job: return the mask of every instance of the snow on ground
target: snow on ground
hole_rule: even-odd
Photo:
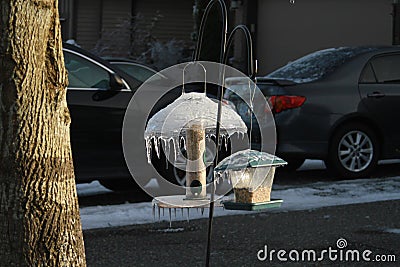
[[[280,208],[266,211],[267,212],[286,212],[294,210],[307,210],[330,206],[372,202],[379,201],[400,199],[400,177],[391,177],[389,178],[363,179],[333,182],[319,182],[305,185],[287,186],[274,186],[272,193],[272,198],[279,199],[283,199],[284,202]],[[154,222],[153,210],[150,202],[144,203],[130,203],[118,205],[99,206],[87,207],[81,208],[81,219],[83,229],[88,229],[150,223]],[[89,184],[77,184],[78,196],[86,196],[96,194],[102,194],[110,192],[97,182],[93,182]],[[181,211],[172,209],[171,214],[172,221],[187,220],[187,209]],[[220,207],[215,207],[215,216],[222,216],[240,214],[245,214],[250,212],[224,210]],[[189,216],[190,220],[208,217],[208,209],[202,215],[201,210],[191,209]],[[161,221],[169,221],[170,213],[168,209],[160,210],[160,215]],[[310,162],[320,168],[322,165],[315,162]],[[156,210],[155,218],[158,222],[158,211]],[[392,230],[399,231],[399,229],[390,229]]]
[[[84,197],[88,196],[104,194],[105,193],[109,193],[113,191],[103,187],[98,181],[94,181],[90,183],[81,184],[77,184],[77,188],[78,194],[80,197]]]
[[[388,229],[384,230],[384,232],[389,233],[396,234],[400,234],[400,229],[396,228],[392,229]]]
[[[319,182],[302,186],[275,186],[271,195],[275,198],[283,199],[284,201],[280,210],[288,211],[293,210],[304,210],[330,206],[363,203],[400,199],[400,177],[392,177],[390,178],[364,179],[333,182]]]

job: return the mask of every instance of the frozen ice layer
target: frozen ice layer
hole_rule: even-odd
[[[175,134],[179,134],[183,128],[187,128],[192,124],[196,124],[200,123],[206,129],[214,129],[216,125],[217,112],[218,108],[218,103],[210,99],[203,93],[184,93],[172,103],[154,115],[148,122],[145,132],[145,137],[158,136],[171,137]],[[231,108],[223,104],[222,108],[221,121],[222,128],[230,135],[237,132],[247,132],[247,127],[238,114]]]
[[[148,159],[150,161],[152,142],[158,156],[160,152],[160,146],[164,146],[168,155],[171,147],[172,144],[175,154],[181,143],[185,141],[183,138],[185,131],[195,125],[204,128],[207,139],[215,135],[216,124],[218,107],[218,103],[207,97],[205,93],[183,93],[179,98],[157,113],[148,121],[144,136],[146,141],[146,146]],[[247,132],[247,127],[239,115],[230,107],[226,105],[221,105],[221,136],[225,138],[237,133],[245,135]]]
[[[238,170],[243,169],[249,167],[275,167],[285,165],[288,163],[280,158],[274,155],[265,152],[261,152],[256,150],[247,149],[245,150],[237,151],[228,157],[224,159],[219,163],[215,169],[216,172],[222,172],[229,169]]]

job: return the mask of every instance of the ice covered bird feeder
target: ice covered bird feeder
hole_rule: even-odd
[[[232,184],[234,192],[235,200],[234,202],[228,202],[224,203],[225,208],[230,209],[249,209],[249,210],[266,208],[278,203],[272,202],[270,197],[275,171],[276,167],[282,166],[288,164],[285,161],[271,154],[254,150],[248,149],[247,150],[239,151],[224,159],[216,166],[215,171],[216,174],[230,180]]]
[[[173,102],[153,116],[148,122],[145,132],[145,137],[148,161],[151,163],[152,143],[154,144],[155,151],[160,157],[160,150],[164,146],[165,154],[169,156],[172,146],[175,158],[181,143],[184,143],[184,148],[187,152],[186,181],[186,199],[205,199],[207,195],[206,186],[206,166],[204,161],[205,145],[206,138],[211,138],[216,136],[215,130],[218,106],[218,103],[207,97],[205,93],[188,93],[182,92],[182,95]],[[220,137],[226,139],[236,133],[245,135],[247,132],[247,127],[239,115],[231,108],[227,106],[222,106],[221,132]]]

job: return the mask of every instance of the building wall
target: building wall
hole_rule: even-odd
[[[74,10],[76,13],[76,27],[75,31],[76,37],[76,42],[84,48],[87,49],[92,49],[95,45],[97,41],[100,37],[101,31],[101,21],[102,1],[90,0],[80,0],[75,2]]]
[[[131,0],[81,0],[75,1],[76,35],[76,42],[84,48],[92,51],[98,44],[99,47],[99,40],[102,39],[103,47],[98,49],[107,49],[110,51],[116,50],[117,51],[127,50],[129,45],[130,37],[129,25],[131,16],[132,2]]]
[[[258,0],[257,42],[257,56],[259,60],[259,74],[263,75],[297,58],[313,51],[325,48],[341,46],[370,45],[392,45],[392,0],[296,0],[294,4],[290,4],[288,0]]]
[[[97,54],[105,56],[128,57],[130,53],[131,26],[132,14],[132,0],[102,0],[101,21],[101,41],[97,43],[96,52]]]
[[[163,42],[173,39],[177,40],[190,41],[194,26],[193,15],[193,8],[194,0],[176,0],[172,1],[148,0],[59,0],[63,35],[63,40],[74,39],[82,47],[99,55],[108,56],[112,56],[127,57],[131,55],[132,46],[138,42],[131,42],[135,36],[133,27],[139,26],[138,31],[142,32],[141,36],[146,35],[150,30],[153,37],[157,40]],[[131,24],[133,18],[140,14],[141,18],[139,24]],[[158,20],[152,27],[153,19],[158,16]],[[139,40],[139,42],[146,42],[149,40]]]
[[[59,0],[58,5],[59,9],[59,13],[62,31],[62,36],[63,40],[73,39],[75,38],[74,34],[74,27],[75,29],[73,13],[74,5],[74,0]]]

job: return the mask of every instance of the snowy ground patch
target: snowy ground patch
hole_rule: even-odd
[[[272,194],[273,198],[284,199],[281,209],[286,211],[293,210],[304,210],[329,206],[353,204],[400,199],[400,177],[393,177],[389,178],[363,179],[332,182],[319,182],[302,186],[292,187],[294,186],[275,186]]]
[[[400,199],[400,177],[392,177],[390,178],[364,179],[333,182],[321,182],[310,184],[303,186],[274,186],[272,193],[272,198],[284,199],[284,201],[281,208],[266,211],[269,212],[285,212],[295,210],[305,210],[338,205],[342,205]],[[158,210],[154,216],[151,202],[145,203],[132,203],[117,205],[87,207],[81,208],[81,219],[83,229],[88,229],[129,225],[150,223],[154,222],[154,217],[158,222]],[[165,209],[160,211],[160,221],[168,221],[171,216],[172,221],[178,221],[190,219],[208,218],[208,210],[202,214],[200,210],[191,209],[188,217],[187,209],[183,210],[171,210]],[[108,192],[97,181],[90,184],[80,185],[77,186],[79,196],[98,193],[100,194]],[[222,216],[248,213],[249,212],[228,211],[221,208],[215,208],[215,216]]]

